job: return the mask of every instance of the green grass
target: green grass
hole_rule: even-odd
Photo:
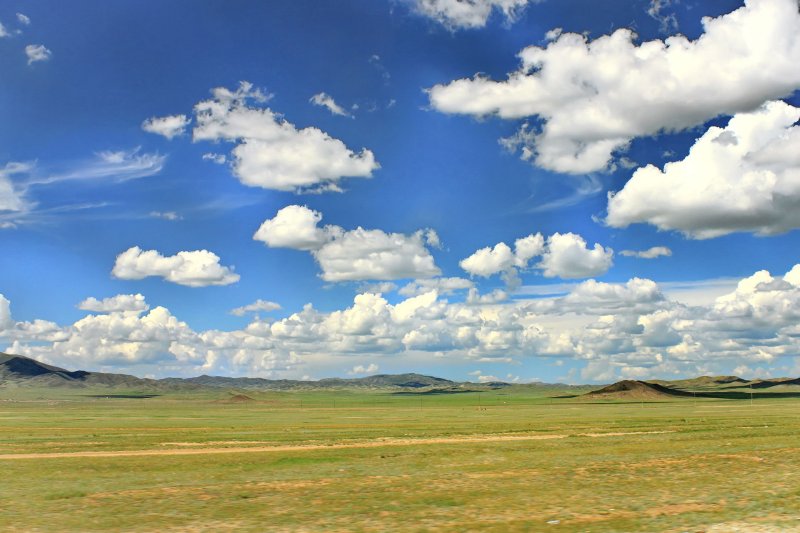
[[[0,530],[87,531],[228,531],[677,531],[732,530],[734,525],[787,531],[800,526],[800,440],[800,399],[759,398],[751,404],[748,400],[679,399],[652,403],[587,402],[582,398],[553,399],[531,388],[451,395],[401,396],[375,392],[246,393],[259,401],[243,404],[218,403],[230,392],[171,395],[145,399],[86,397],[103,391],[59,390],[60,398],[36,400],[54,392],[22,390],[0,391],[0,398],[14,396],[16,401],[0,401],[0,454],[227,448],[229,452],[204,455],[173,455],[0,459]],[[235,453],[236,447],[315,446],[274,452]],[[355,446],[378,439],[403,439],[403,445]],[[549,439],[511,440],[497,436],[553,436]]]

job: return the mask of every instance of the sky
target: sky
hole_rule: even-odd
[[[705,374],[735,374],[750,378],[800,375],[800,237],[800,16],[797,0],[352,0],[115,2],[10,0],[0,7],[0,349],[65,367],[151,377],[213,375],[303,379],[412,371],[470,381],[600,383],[623,379],[674,379]]]

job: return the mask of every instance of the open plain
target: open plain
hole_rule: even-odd
[[[215,392],[103,395],[102,391],[14,389],[2,390],[0,406],[0,528],[4,531],[223,531],[227,530],[278,531],[800,531],[800,399],[778,394],[756,393],[755,399],[679,398],[658,401],[610,400],[524,387],[455,394],[397,394],[371,391],[263,392]]]

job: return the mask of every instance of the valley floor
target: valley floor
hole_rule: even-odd
[[[244,403],[219,401],[227,395],[172,395],[140,399],[91,397],[79,391],[58,399],[38,399],[35,394],[0,402],[0,530],[5,531],[565,531],[800,531],[800,400],[792,398],[745,400],[685,399],[657,402],[589,402],[585,399],[535,397],[496,391],[443,397],[399,397],[383,393],[263,393]]]

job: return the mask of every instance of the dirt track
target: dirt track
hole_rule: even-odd
[[[597,438],[630,435],[656,434],[667,433],[663,431],[653,432],[601,433],[590,433],[573,435],[561,434],[529,435],[471,435],[455,437],[442,437],[411,439],[385,439],[368,441],[322,444],[260,446],[256,447],[223,447],[164,449],[94,451],[35,453],[0,454],[0,460],[48,459],[53,458],[101,458],[151,456],[180,456],[218,454],[246,453],[295,452],[302,451],[369,448],[403,446],[489,442],[528,441],[562,439],[572,436]]]

